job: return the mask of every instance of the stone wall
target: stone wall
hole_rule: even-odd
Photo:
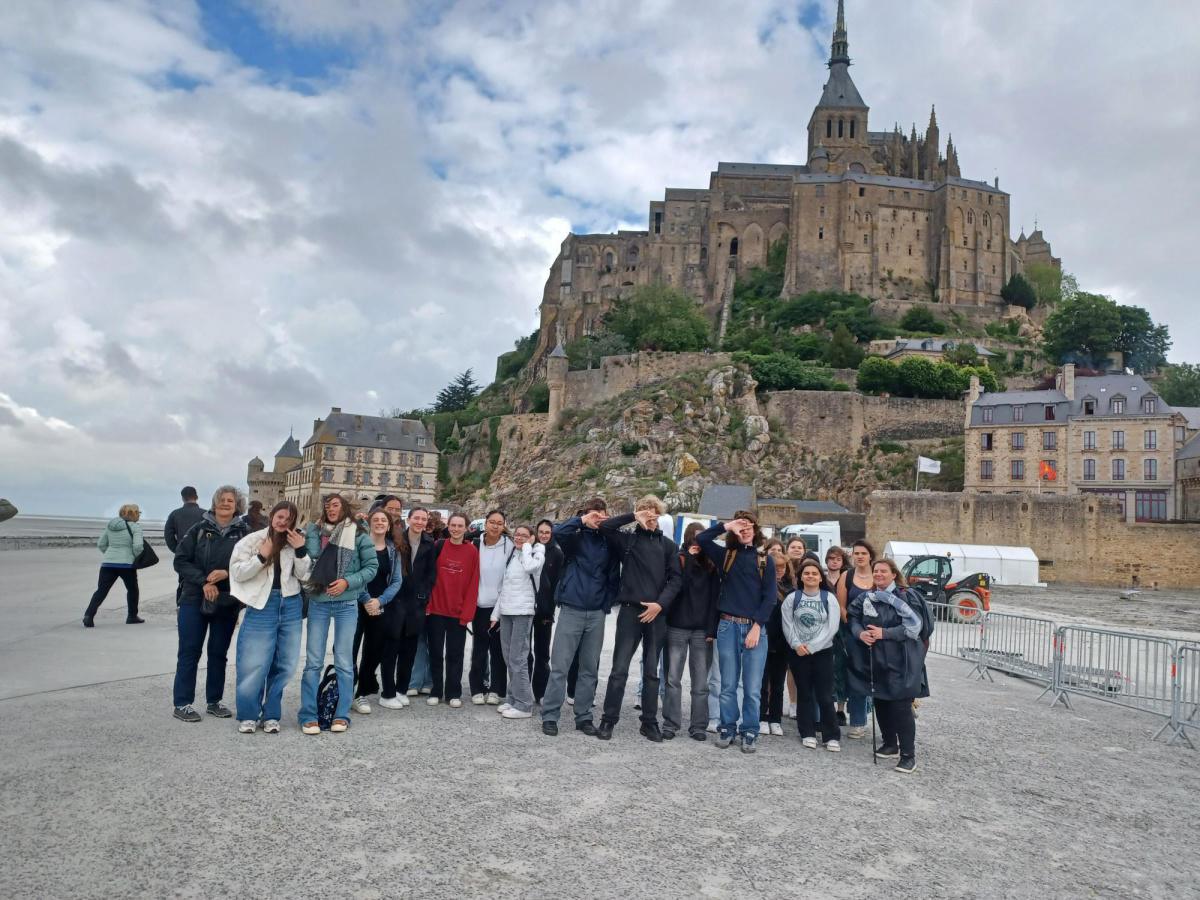
[[[880,552],[889,540],[903,540],[1031,547],[1040,559],[1041,580],[1127,588],[1136,576],[1142,587],[1200,588],[1200,524],[1135,524],[1122,521],[1116,501],[1092,496],[992,495],[876,491],[868,499],[867,536]]]
[[[900,441],[958,437],[962,436],[965,411],[963,401],[874,397],[853,392],[801,391],[782,391],[765,393],[765,415],[778,421],[793,438],[818,453],[857,449],[881,441]]]
[[[632,354],[604,357],[598,368],[568,372],[564,401],[564,409],[585,409],[615,397],[636,387],[691,371],[706,371],[730,364],[731,356],[727,353],[677,353],[644,351]]]

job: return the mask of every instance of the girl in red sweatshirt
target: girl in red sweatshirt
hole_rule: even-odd
[[[427,608],[425,622],[433,685],[428,705],[437,705],[444,699],[451,708],[462,708],[462,673],[467,626],[474,617],[479,586],[479,553],[473,544],[463,541],[468,524],[465,515],[457,513],[450,515],[447,525],[450,537],[439,542],[435,583]]]

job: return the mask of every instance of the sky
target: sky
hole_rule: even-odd
[[[836,2],[653,0],[422,2],[387,0],[10,0],[0,12],[0,493],[28,513],[106,515],[128,501],[159,518],[177,504],[179,486],[245,482],[247,461],[256,454],[268,462],[293,427],[302,442],[332,405],[362,413],[427,405],[442,386],[467,367],[489,382],[497,356],[533,329],[548,268],[567,233],[646,227],[647,205],[667,187],[705,187],[717,161],[804,162],[807,122],[824,81]],[[1110,0],[1049,4],[1039,0],[847,0],[851,72],[870,109],[872,130],[925,125],[935,103],[942,136],[953,135],[964,177],[999,181],[1012,196],[1013,236],[1037,222],[1083,288],[1145,307],[1174,334],[1173,361],[1200,361],[1200,344],[1190,329],[1198,194],[1194,157],[1200,142],[1200,17],[1188,2]]]

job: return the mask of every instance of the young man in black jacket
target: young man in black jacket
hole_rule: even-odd
[[[705,741],[708,716],[708,680],[718,619],[717,607],[720,585],[717,566],[702,552],[694,537],[704,528],[699,522],[688,525],[679,555],[682,575],[680,592],[667,615],[666,658],[667,684],[663,702],[663,737],[672,736],[682,728],[682,694],[681,681],[685,665],[689,666],[691,686],[689,736],[698,741]]]
[[[637,501],[634,513],[608,519],[599,527],[623,567],[617,598],[619,606],[612,668],[607,686],[602,720],[597,735],[601,740],[609,740],[619,717],[631,660],[638,645],[642,643],[643,681],[641,697],[641,734],[656,743],[665,738],[658,725],[658,662],[666,637],[666,613],[679,592],[681,577],[676,544],[658,528],[658,517],[665,512],[665,504],[652,494]],[[631,533],[619,530],[636,520],[637,526]]]

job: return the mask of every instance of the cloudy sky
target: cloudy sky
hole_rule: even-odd
[[[835,2],[685,0],[411,3],[396,0],[9,0],[0,13],[0,490],[26,512],[108,514],[130,499],[158,518],[173,506],[182,483],[244,482],[247,458],[272,455],[293,425],[302,441],[331,405],[362,412],[426,404],[454,374],[469,366],[489,380],[496,356],[533,329],[546,270],[566,232],[645,226],[647,203],[670,186],[705,187],[716,161],[803,162],[806,124],[823,82]],[[1145,306],[1173,329],[1175,361],[1200,359],[1187,316],[1193,300],[1196,227],[1200,18],[1188,2],[995,0],[848,0],[852,74],[870,107],[872,129],[926,122],[935,102],[943,137],[953,134],[965,177],[999,180],[1013,196],[1014,231],[1038,222],[1082,286]]]

